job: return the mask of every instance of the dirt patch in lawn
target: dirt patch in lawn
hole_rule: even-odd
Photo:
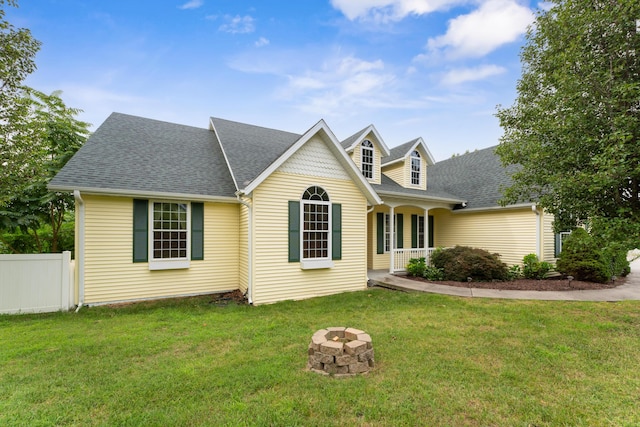
[[[545,291],[593,290],[614,288],[625,283],[625,278],[618,278],[615,282],[603,283],[597,283],[573,280],[570,282],[565,278],[558,277],[541,280],[527,279],[521,279],[510,281],[482,282],[476,281],[468,282],[446,281],[432,281],[417,277],[403,276],[404,277],[413,280],[444,285],[451,286],[469,288],[495,289],[504,290],[522,290]]]

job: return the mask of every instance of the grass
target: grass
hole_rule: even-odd
[[[464,426],[629,426],[640,425],[640,313],[638,302],[597,303],[514,301],[470,299],[375,289],[362,292],[256,307],[210,304],[211,297],[159,301],[120,307],[84,307],[81,312],[0,317],[0,425],[48,426],[53,425],[181,425],[392,426],[435,425]],[[377,368],[369,375],[343,379],[322,376],[305,371],[307,345],[316,330],[330,326],[350,326],[365,330],[373,337]]]

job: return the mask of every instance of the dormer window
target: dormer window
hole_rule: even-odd
[[[420,185],[421,181],[421,158],[420,153],[415,149],[411,154],[410,160],[411,164],[411,185]]]
[[[361,164],[362,172],[365,178],[369,179],[373,179],[373,168],[374,156],[373,145],[371,141],[366,140],[361,143]]]

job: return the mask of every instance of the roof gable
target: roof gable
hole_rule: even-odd
[[[375,127],[372,125],[369,126],[357,132],[343,141],[341,142],[341,146],[345,149],[347,153],[350,153],[366,139],[370,140],[377,145],[380,150],[382,157],[389,156],[390,151]]]
[[[315,136],[319,136],[343,167],[349,176],[360,189],[371,204],[380,204],[383,202],[360,172],[342,147],[333,133],[324,121],[325,120],[321,120],[299,137],[297,141],[287,149],[253,180],[248,185],[238,190],[248,195],[269,176],[281,166],[303,146]]]
[[[386,166],[390,164],[404,160],[410,153],[417,149],[422,150],[426,157],[425,159],[428,166],[435,164],[434,158],[421,136],[391,149],[389,155],[382,159],[382,167]]]

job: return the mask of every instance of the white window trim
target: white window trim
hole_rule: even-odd
[[[559,255],[562,251],[563,243],[564,243],[564,239],[570,235],[571,233],[571,231],[564,231],[557,233],[560,235],[559,242],[559,249],[558,253]]]
[[[410,156],[409,169],[409,181],[410,185],[415,186],[421,187],[423,180],[423,173],[422,156],[417,150],[413,150]],[[413,161],[414,159],[418,160],[419,164],[418,177],[418,183],[413,183]],[[418,154],[418,157],[414,156],[414,152]]]
[[[301,269],[305,270],[318,269],[322,269],[333,268],[334,264],[333,260],[329,259],[328,260],[324,259],[303,259],[300,263]]]
[[[390,218],[388,213],[384,213],[384,253],[390,253],[391,246],[393,249],[397,249],[397,228],[398,220],[397,222],[398,214],[394,212],[394,242],[391,242],[391,239],[389,227],[389,222]],[[389,241],[389,245],[387,245],[387,241]]]
[[[332,205],[331,198],[321,185],[314,185],[307,187],[304,192],[309,188],[314,187],[318,187],[324,190],[330,201],[324,201],[304,199],[304,193],[300,200],[300,265],[302,270],[311,269],[317,269],[330,268],[334,267],[334,263],[332,259]],[[323,205],[328,206],[328,218],[327,241],[327,257],[315,258],[304,258],[304,236],[305,232],[304,225],[304,208],[305,204]]]
[[[417,231],[416,229],[417,237],[417,243],[418,247],[414,249],[425,249],[425,245],[427,244],[425,237],[425,219],[424,215],[418,215],[417,218]],[[422,236],[422,245],[420,245],[420,239]],[[420,226],[422,222],[422,230],[420,230]]]
[[[373,180],[375,176],[375,171],[374,167],[375,163],[375,153],[373,143],[368,140],[364,140],[360,146],[361,150],[361,155],[360,159],[361,165],[361,171],[366,179]],[[365,163],[371,166],[371,176],[369,177],[365,175],[364,170],[364,164],[365,166],[364,160],[365,156],[364,155],[365,150],[370,151],[371,155],[371,163]],[[370,146],[363,145],[368,142]]]
[[[191,251],[191,206],[190,202],[170,200],[149,200],[148,206],[149,212],[148,216],[149,220],[148,227],[148,260],[149,258],[148,266],[149,270],[159,270],[182,269],[186,269],[190,267]],[[187,256],[184,258],[169,258],[157,259],[153,257],[154,229],[154,203],[163,203],[184,204],[187,208],[187,223],[186,227],[187,237]]]

